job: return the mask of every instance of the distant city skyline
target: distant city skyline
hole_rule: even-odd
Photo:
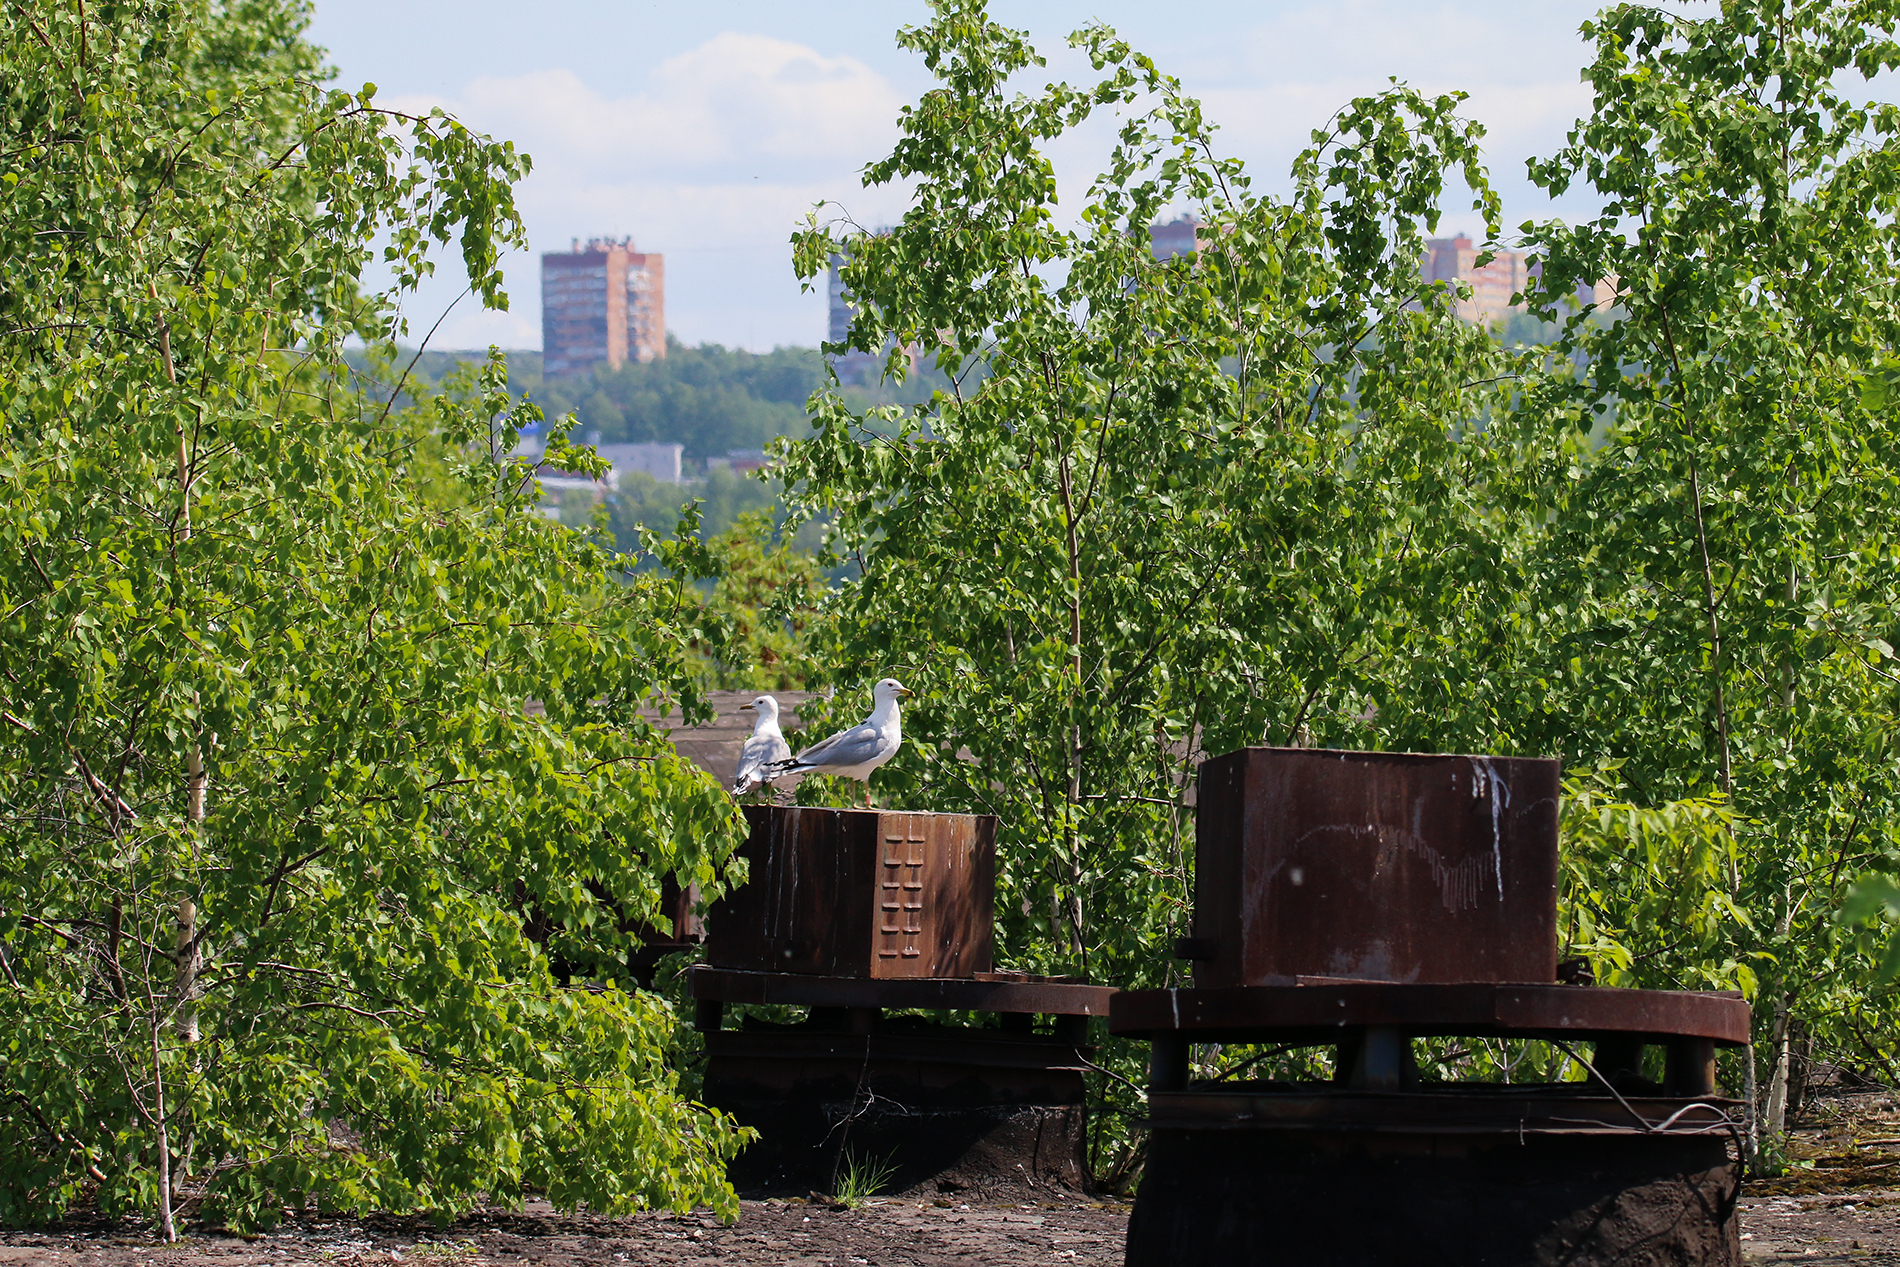
[[[834,199],[860,223],[892,223],[904,210],[900,191],[860,189],[857,170],[890,149],[898,110],[931,83],[919,60],[894,45],[895,28],[928,17],[923,0],[732,0],[689,7],[636,0],[551,0],[531,13],[490,0],[317,0],[312,38],[329,49],[342,86],[376,82],[382,101],[408,108],[444,105],[471,127],[512,141],[535,157],[534,171],[517,192],[532,243],[505,261],[512,311],[486,314],[466,299],[444,320],[433,347],[541,346],[539,256],[577,239],[632,236],[642,250],[667,256],[666,328],[678,339],[766,350],[778,345],[814,346],[827,335],[827,280],[805,294],[792,274],[787,238],[815,201]],[[1599,6],[1565,0],[1535,7],[1470,1],[1423,6],[1386,0],[1291,4],[1206,0],[1185,23],[1176,10],[1132,0],[992,0],[994,16],[1027,30],[1050,63],[1043,77],[1080,81],[1092,72],[1063,42],[1067,32],[1099,16],[1202,99],[1229,152],[1247,160],[1257,190],[1283,192],[1288,162],[1337,107],[1397,76],[1431,92],[1461,87],[1472,94],[1465,111],[1486,125],[1490,176],[1504,198],[1508,227],[1532,217],[1589,215],[1590,201],[1551,205],[1524,178],[1524,159],[1554,150],[1590,98],[1577,73],[1588,54],[1575,28]],[[430,327],[464,284],[451,255],[408,308],[414,338]],[[1055,150],[1066,204],[1083,192],[1106,130],[1097,128]],[[1451,192],[1437,233],[1481,235],[1481,223]]]

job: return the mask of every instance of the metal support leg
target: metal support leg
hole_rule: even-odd
[[[1057,1015],[1054,1019],[1054,1034],[1058,1041],[1069,1045],[1081,1047],[1087,1044],[1089,1018],[1085,1015]]]
[[[1167,1032],[1155,1035],[1151,1042],[1151,1053],[1149,1085],[1151,1091],[1178,1091],[1186,1088],[1189,1060],[1189,1047],[1186,1038],[1179,1033]]]
[[[1640,1090],[1646,1044],[1644,1038],[1637,1035],[1615,1034],[1601,1036],[1595,1041],[1592,1063],[1597,1074],[1618,1091]]]
[[[1417,1085],[1417,1073],[1412,1053],[1409,1035],[1396,1027],[1372,1026],[1366,1028],[1355,1052],[1348,1083],[1354,1088],[1395,1091],[1409,1089]]]
[[[1715,1086],[1715,1061],[1714,1040],[1706,1038],[1678,1037],[1670,1040],[1667,1050],[1665,1081],[1665,1093],[1671,1096],[1700,1097],[1712,1094]]]

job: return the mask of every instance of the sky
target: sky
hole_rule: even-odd
[[[471,296],[452,306],[467,280],[451,258],[406,308],[417,337],[446,312],[431,347],[539,348],[538,254],[590,237],[632,235],[638,249],[665,255],[667,329],[684,342],[746,347],[815,346],[825,335],[824,289],[803,294],[790,264],[789,233],[822,200],[866,225],[893,222],[904,210],[902,190],[862,188],[859,169],[890,150],[900,108],[932,85],[919,59],[895,45],[896,28],[928,17],[923,0],[543,0],[531,6],[474,0],[316,0],[311,37],[327,51],[343,88],[375,83],[380,102],[406,109],[441,105],[474,129],[514,143],[533,157],[533,172],[516,191],[532,248],[505,260],[511,310],[485,313]],[[1529,218],[1590,215],[1589,202],[1552,204],[1525,179],[1525,159],[1554,151],[1591,99],[1578,74],[1588,55],[1577,27],[1600,6],[1572,1],[1405,3],[1400,0],[1208,0],[1171,4],[1125,0],[991,0],[996,19],[1027,31],[1049,62],[1045,78],[1082,82],[1091,69],[1065,45],[1068,32],[1095,19],[1109,25],[1202,100],[1225,152],[1246,162],[1258,192],[1284,192],[1288,164],[1338,107],[1396,77],[1426,91],[1466,90],[1465,113],[1486,125],[1487,162],[1511,227]],[[1069,206],[1094,174],[1103,128],[1052,152]],[[1482,229],[1466,200],[1449,199],[1441,231]]]

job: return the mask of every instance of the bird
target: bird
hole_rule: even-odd
[[[790,748],[781,731],[778,719],[780,707],[774,695],[764,694],[740,706],[740,711],[754,711],[756,715],[753,731],[741,747],[731,791],[734,796],[743,796],[761,786],[768,784],[774,776],[771,769],[773,765],[790,757]]]
[[[873,689],[874,706],[870,715],[859,724],[841,731],[787,759],[778,761],[772,768],[774,777],[783,774],[827,774],[857,779],[865,783],[865,806],[871,807],[868,781],[872,772],[894,756],[902,742],[898,700],[913,693],[893,678],[886,678],[876,683]]]

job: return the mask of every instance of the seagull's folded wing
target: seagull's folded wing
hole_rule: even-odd
[[[760,771],[763,766],[778,756],[774,752],[770,736],[755,735],[748,738],[742,746],[735,776],[735,781],[742,781]]]
[[[876,728],[866,723],[836,734],[799,754],[794,761],[796,765],[810,767],[852,767],[873,759],[879,754],[882,736]]]

